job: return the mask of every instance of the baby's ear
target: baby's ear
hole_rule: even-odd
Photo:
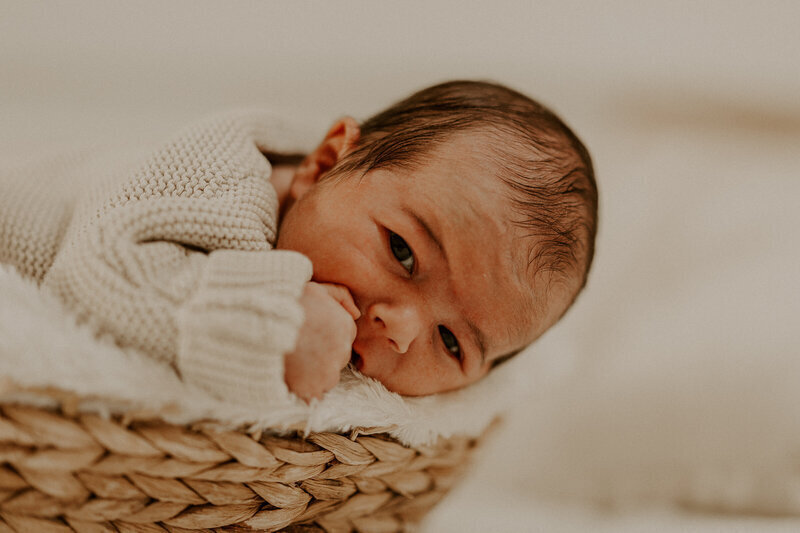
[[[325,137],[318,147],[308,154],[295,172],[289,192],[292,199],[296,200],[305,194],[325,174],[348,153],[356,146],[360,137],[360,129],[358,123],[350,116],[337,120],[329,130]]]

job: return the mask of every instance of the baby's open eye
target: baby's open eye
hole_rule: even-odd
[[[460,347],[456,338],[454,334],[449,330],[443,326],[438,326],[439,333],[445,347],[454,357],[460,361],[462,357]]]
[[[403,238],[389,230],[389,242],[392,253],[399,263],[405,268],[407,272],[412,273],[415,265],[415,259],[412,251]]]

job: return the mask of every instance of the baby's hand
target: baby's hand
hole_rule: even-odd
[[[346,287],[333,284],[310,282],[306,286],[300,300],[305,312],[305,320],[299,332],[295,350],[284,357],[285,368],[284,379],[289,389],[306,402],[319,397],[338,383],[341,370],[346,366],[351,357],[352,344],[355,339],[357,331],[355,321],[361,315]]]

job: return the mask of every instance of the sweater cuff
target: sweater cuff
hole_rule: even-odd
[[[312,274],[312,264],[304,255],[290,251],[271,251],[263,252],[220,250],[210,253],[195,294],[181,307],[177,317],[179,336],[177,366],[184,381],[201,387],[216,397],[232,403],[257,407],[291,398],[284,381],[283,355],[294,349],[304,315],[299,299]]]

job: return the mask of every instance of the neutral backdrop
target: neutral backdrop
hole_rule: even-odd
[[[499,2],[437,1],[370,2],[56,1],[0,1],[0,154],[6,162],[74,146],[156,142],[175,128],[203,114],[241,105],[278,105],[320,131],[342,114],[362,119],[415,89],[450,78],[496,79],[535,97],[558,111],[586,142],[594,157],[601,195],[601,218],[595,263],[588,288],[565,319],[539,342],[532,358],[529,398],[511,413],[465,484],[432,513],[426,531],[796,531],[800,526],[800,410],[798,341],[800,177],[800,3],[792,1],[559,1]]]

